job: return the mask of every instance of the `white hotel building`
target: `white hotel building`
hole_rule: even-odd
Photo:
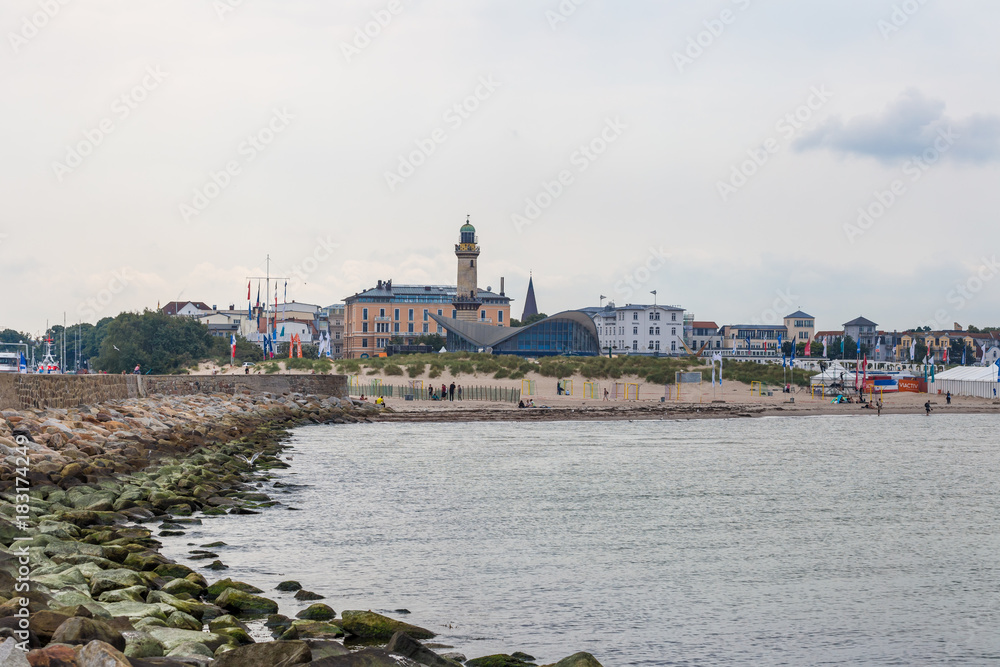
[[[610,346],[612,354],[628,354],[677,356],[683,353],[684,309],[677,306],[629,304],[618,308],[613,302],[602,308],[591,307],[582,310],[594,319],[602,349],[605,354]]]

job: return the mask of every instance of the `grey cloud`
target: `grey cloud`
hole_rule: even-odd
[[[838,117],[827,121],[795,142],[794,147],[798,152],[823,149],[845,154],[871,157],[888,162],[917,155],[932,147],[942,132],[957,138],[945,155],[963,162],[983,162],[1000,158],[1000,116],[989,114],[977,114],[958,120],[947,117],[944,113],[946,105],[942,100],[929,99],[915,89],[909,89],[888,105],[882,113],[857,116],[846,121]]]

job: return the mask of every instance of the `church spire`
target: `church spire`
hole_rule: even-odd
[[[527,319],[527,318],[538,314],[533,284],[533,279],[529,273],[529,283],[521,320],[522,322]]]

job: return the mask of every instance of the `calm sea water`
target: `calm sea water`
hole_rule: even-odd
[[[411,610],[409,615],[390,614],[433,630],[468,657],[521,650],[549,663],[584,649],[606,665],[974,665],[1000,662],[1000,418],[934,415],[580,423],[381,424],[304,427],[293,432],[291,469],[276,476],[287,487],[274,490],[282,504],[259,515],[210,519],[184,537],[166,540],[165,551],[180,558],[195,544],[221,539],[231,545],[217,550],[232,577],[260,585],[291,615],[306,605],[270,589],[283,579],[297,579],[336,609]]]

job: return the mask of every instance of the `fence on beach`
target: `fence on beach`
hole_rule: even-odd
[[[355,381],[350,382],[350,396],[357,396],[395,398],[406,400],[449,400],[448,395],[441,397],[440,387],[425,387],[420,383],[414,383],[416,386],[406,386],[385,384],[378,381],[362,382]],[[521,390],[516,388],[481,386],[463,386],[460,393],[456,388],[454,401],[474,401],[518,403],[521,398]]]

